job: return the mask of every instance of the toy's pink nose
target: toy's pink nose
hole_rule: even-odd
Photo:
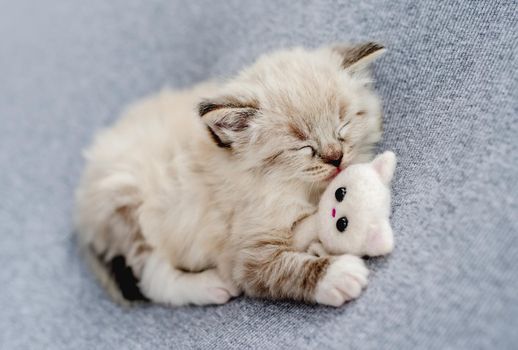
[[[334,218],[336,214],[336,210],[334,207],[332,210],[332,217]]]

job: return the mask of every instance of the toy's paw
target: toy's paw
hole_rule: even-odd
[[[317,285],[315,296],[315,301],[318,303],[337,307],[352,299],[356,298],[360,295],[362,290],[367,284],[367,279],[369,272],[361,258],[350,255],[342,255],[333,260],[327,270],[324,276]]]
[[[215,270],[209,270],[204,273],[205,274],[204,278],[203,287],[198,291],[200,299],[198,303],[203,305],[208,304],[223,304],[229,301],[233,297],[238,296],[240,293],[239,289],[232,284],[223,280]],[[194,290],[193,293],[197,293]]]
[[[315,256],[320,257],[328,256],[329,255],[326,251],[323,246],[320,242],[313,242],[308,248],[308,253]]]

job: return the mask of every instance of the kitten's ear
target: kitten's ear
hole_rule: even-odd
[[[343,59],[341,64],[343,68],[353,72],[358,72],[363,70],[369,66],[373,61],[379,57],[386,51],[383,45],[373,42],[369,42],[365,43],[352,45],[337,45],[332,47],[332,50],[340,54]]]
[[[379,175],[383,183],[387,185],[390,184],[394,174],[396,165],[396,157],[394,153],[390,151],[387,151],[375,157],[375,158],[371,163],[374,169]]]
[[[206,100],[199,103],[198,108],[199,115],[207,126],[212,138],[219,147],[227,148],[231,148],[233,143],[239,139],[249,127],[250,123],[257,115],[259,106],[257,102],[253,100],[249,101],[242,101],[234,97],[221,97],[216,99]]]

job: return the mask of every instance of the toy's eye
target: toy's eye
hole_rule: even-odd
[[[342,202],[347,192],[345,187],[339,187],[335,192],[335,197],[338,202]]]
[[[342,217],[338,219],[336,223],[336,227],[339,232],[344,232],[348,225],[348,220],[346,217]]]

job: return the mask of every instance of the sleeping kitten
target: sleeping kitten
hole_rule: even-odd
[[[319,195],[341,167],[371,159],[372,148],[381,136],[381,110],[379,100],[372,90],[367,66],[385,50],[379,44],[367,43],[355,46],[340,46],[310,50],[298,48],[278,52],[261,57],[256,63],[225,84],[205,83],[188,90],[175,92],[166,91],[135,104],[120,121],[98,135],[92,147],[86,152],[87,166],[77,193],[77,225],[81,243],[90,253],[96,272],[113,293],[120,291],[127,300],[146,299],[171,305],[196,304],[221,304],[242,292],[251,296],[277,299],[282,298],[336,305],[358,296],[367,282],[368,271],[360,258],[350,255],[319,257],[296,251],[292,245],[292,228],[296,222],[315,211]]]

